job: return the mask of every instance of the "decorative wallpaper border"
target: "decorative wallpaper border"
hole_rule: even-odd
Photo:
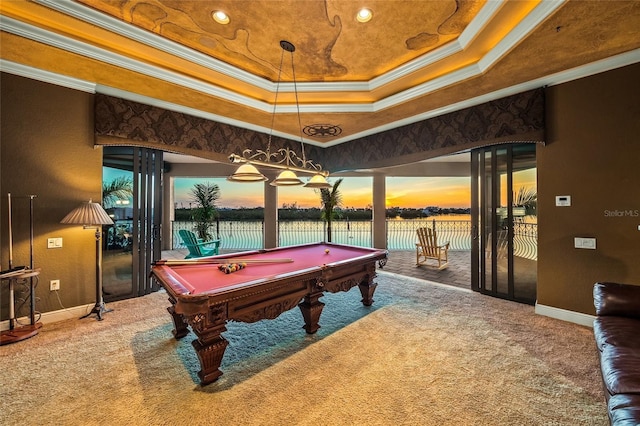
[[[306,155],[332,172],[357,168],[366,168],[396,165],[412,162],[486,145],[509,142],[544,142],[544,89],[540,88],[400,127],[327,148],[305,144]],[[266,134],[97,93],[95,97],[95,125],[96,143],[102,145],[134,145],[152,147],[162,150],[199,156],[225,162],[230,152],[241,153],[243,149],[264,149],[269,141]],[[300,152],[300,142],[272,136],[272,149],[289,148]]]
[[[322,164],[332,171],[356,168],[366,168],[392,166],[423,160],[482,146],[492,145],[501,143],[544,142],[545,130],[545,110],[544,89],[540,88],[496,100],[368,136],[342,144],[323,149],[314,146],[307,150],[312,158],[322,158]],[[320,152],[312,151],[319,148]]]

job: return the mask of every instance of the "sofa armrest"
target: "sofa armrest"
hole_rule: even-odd
[[[636,285],[606,282],[600,282],[595,284],[593,289],[594,305],[596,309],[596,314],[600,316],[620,316],[640,319],[640,285]]]

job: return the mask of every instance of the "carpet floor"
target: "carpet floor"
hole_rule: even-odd
[[[224,374],[216,383],[203,387],[197,383],[198,359],[191,345],[192,333],[180,341],[173,339],[165,292],[108,304],[113,310],[101,322],[91,319],[66,321],[45,326],[36,337],[0,348],[0,363],[4,367],[0,379],[0,425],[471,425],[608,425],[597,359],[591,329],[535,314],[531,306],[496,299],[461,289],[380,271],[374,306],[362,307],[358,290],[324,296],[325,308],[320,319],[321,328],[315,335],[305,335],[299,309],[290,310],[276,319],[250,324],[230,323],[224,336],[230,341],[221,368]]]

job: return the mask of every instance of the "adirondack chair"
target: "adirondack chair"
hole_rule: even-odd
[[[179,234],[188,250],[189,250],[189,254],[184,258],[186,259],[210,256],[219,254],[220,240],[215,240],[204,242],[196,236],[196,234],[187,230],[180,230]]]
[[[427,261],[434,260],[438,262],[438,270],[445,268],[448,264],[448,257],[449,241],[445,242],[442,244],[438,244],[435,230],[429,228],[423,227],[417,229],[417,232],[419,241],[416,245],[416,267],[427,263]]]

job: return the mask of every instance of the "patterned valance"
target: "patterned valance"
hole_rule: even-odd
[[[543,88],[525,92],[403,126],[324,149],[319,148],[320,152],[311,151],[317,147],[311,147],[309,155],[314,158],[322,158],[322,164],[331,171],[359,168],[367,168],[398,165],[413,162],[483,146],[501,143],[544,142],[544,92]]]
[[[305,144],[308,158],[312,158],[331,171],[397,165],[421,160],[485,145],[509,142],[544,142],[544,89],[536,89],[400,127],[327,148]],[[135,145],[188,154],[226,162],[228,154],[234,152],[239,153],[246,148],[253,150],[266,148],[268,138],[267,134],[105,95],[98,94],[95,98],[95,123],[96,143],[104,145]],[[272,149],[287,147],[300,152],[300,143],[273,136]]]
[[[167,151],[187,154],[226,162],[230,152],[241,153],[243,149],[265,149],[268,142],[268,134],[254,131],[185,114],[106,95],[98,94],[95,98],[95,125],[96,143],[100,145],[129,145],[149,147]],[[299,151],[299,142],[292,141],[272,136],[272,150],[285,147]]]

